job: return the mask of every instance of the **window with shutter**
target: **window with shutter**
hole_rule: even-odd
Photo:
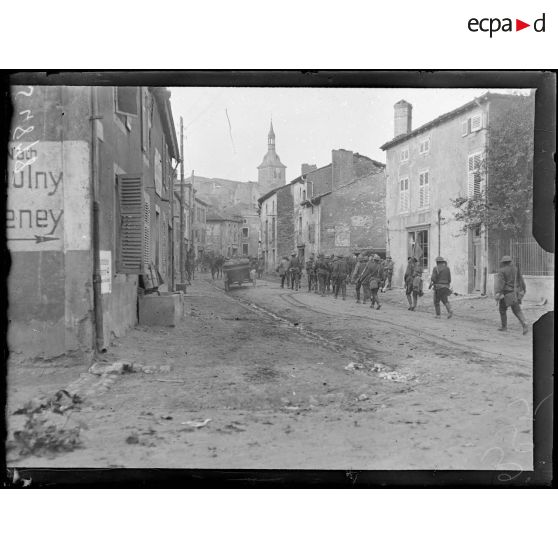
[[[480,152],[469,156],[468,159],[468,196],[471,197],[481,194],[481,184],[482,180],[481,171],[482,156]]]
[[[117,179],[119,200],[120,216],[116,218],[120,219],[119,257],[116,263],[118,273],[138,274],[142,272],[142,183],[142,175],[118,175]]]

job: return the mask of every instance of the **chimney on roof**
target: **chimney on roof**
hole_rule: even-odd
[[[412,129],[412,105],[404,100],[399,100],[394,106],[394,137],[410,133]]]
[[[312,171],[317,170],[317,166],[318,165],[305,163],[301,165],[301,175],[304,175]]]

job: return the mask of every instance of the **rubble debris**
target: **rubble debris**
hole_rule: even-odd
[[[203,427],[207,425],[213,419],[209,418],[199,421],[193,420],[182,422],[181,421],[181,425],[183,425],[187,426],[192,429],[198,429]]]
[[[164,420],[173,420],[173,416],[169,415],[161,415],[160,418]]]
[[[35,398],[30,400],[22,407],[13,412],[13,415],[29,415],[39,413],[48,410],[58,414],[62,414],[71,409],[77,409],[83,401],[81,397],[76,394],[71,395],[66,389],[60,389],[52,398]]]
[[[117,361],[113,363],[99,362],[93,363],[88,370],[89,373],[100,376],[128,374],[129,373],[144,373],[148,374],[159,373],[169,373],[172,368],[170,365],[163,365],[159,366],[153,365],[145,365],[128,361]]]
[[[396,382],[403,383],[408,382],[413,380],[418,381],[415,375],[411,372],[405,374],[400,372],[394,371],[389,371],[385,372],[381,372],[379,375],[380,378]]]
[[[41,404],[37,406],[35,401],[25,406],[26,412],[14,414],[25,414],[26,419],[22,429],[14,431],[12,447],[17,450],[21,456],[33,455],[40,456],[61,452],[69,452],[83,445],[80,437],[81,429],[86,427],[83,423],[79,423],[67,429],[68,418],[64,416],[64,412],[74,406],[59,405],[60,400],[55,396],[46,402],[53,405],[49,408],[48,404]]]
[[[364,369],[364,365],[356,362],[351,362],[346,366],[343,368],[348,371],[354,370],[357,370]]]
[[[357,401],[365,401],[369,399],[368,395],[363,393],[364,394],[359,395],[357,399],[359,400]]]
[[[243,427],[233,421],[232,423],[225,426],[226,429],[235,431],[239,432],[243,432],[247,429]]]

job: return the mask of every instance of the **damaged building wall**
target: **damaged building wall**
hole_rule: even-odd
[[[331,194],[322,198],[321,203],[320,236],[320,250],[328,254],[348,255],[358,250],[373,249],[382,255],[386,247],[385,222],[385,173],[383,169],[375,171],[335,189]]]

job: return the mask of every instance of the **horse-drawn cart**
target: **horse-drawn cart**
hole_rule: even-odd
[[[233,260],[229,260],[224,263],[222,267],[225,291],[229,291],[232,285],[237,284],[240,286],[244,283],[251,282],[255,287],[255,277],[251,276],[250,271],[250,261],[247,259],[235,259]]]

